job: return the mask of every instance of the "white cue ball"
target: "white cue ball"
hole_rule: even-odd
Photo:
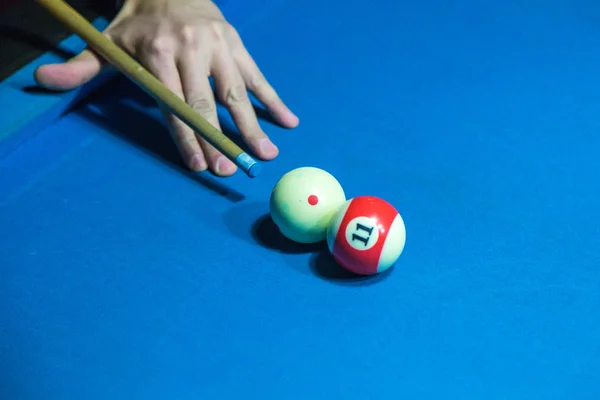
[[[321,169],[313,167],[301,167],[286,173],[277,183],[272,191],[270,199],[270,214],[273,221],[285,237],[299,243],[315,243],[325,240],[327,228],[332,217],[335,213],[346,201],[345,193],[341,185],[333,175]]]

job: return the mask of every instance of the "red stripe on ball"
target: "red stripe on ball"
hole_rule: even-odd
[[[344,215],[337,233],[333,250],[332,255],[338,263],[355,273],[365,275],[376,274],[383,247],[385,243],[389,229],[398,214],[397,210],[390,204],[384,200],[371,196],[361,196],[352,199]],[[348,243],[346,236],[346,230],[351,221],[358,217],[365,217],[377,220],[377,227],[379,234],[377,241],[371,248],[364,250],[358,250]]]

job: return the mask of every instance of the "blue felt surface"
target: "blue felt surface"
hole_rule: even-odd
[[[82,87],[66,92],[60,92],[40,91],[33,77],[35,69],[40,65],[65,61],[69,57],[77,54],[86,47],[85,41],[74,35],[61,42],[55,51],[48,52],[16,72],[0,83],[0,103],[2,107],[0,114],[0,159],[16,149],[46,126],[54,121],[72,106],[92,92],[103,83],[113,77],[114,73],[103,73],[95,79]],[[103,30],[109,22],[104,19],[100,18],[91,23],[98,29]]]
[[[237,9],[229,1],[222,7],[239,26],[246,44],[269,79],[302,120],[298,129],[289,132],[263,121],[263,126],[282,150],[280,158],[264,165],[261,177],[220,179],[184,173],[152,102],[125,80],[118,80],[0,160],[0,389],[5,399],[367,399],[597,399],[600,395],[600,290],[599,171],[600,6],[586,1],[477,2],[473,1],[378,2],[375,6],[352,0],[339,7],[309,0],[275,2]],[[378,194],[398,207],[407,225],[407,245],[398,265],[389,274],[370,280],[352,280],[338,273],[322,247],[302,248],[283,242],[262,218],[267,211],[269,191],[282,174],[302,164],[323,167],[338,177],[349,195]]]

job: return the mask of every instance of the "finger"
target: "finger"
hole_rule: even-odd
[[[215,56],[211,72],[215,82],[215,86],[219,99],[227,108],[246,143],[249,145],[257,156],[264,159],[274,159],[278,154],[278,149],[261,129],[248,95],[244,81],[233,58],[229,53],[227,48],[221,48]]]
[[[268,82],[263,74],[240,40],[236,50],[233,53],[237,64],[244,80],[246,86],[267,109],[279,124],[289,128],[293,128],[297,126],[299,122],[299,118],[286,106],[272,86]]]
[[[34,78],[39,85],[52,90],[71,90],[88,82],[96,76],[101,71],[104,64],[100,58],[90,50],[86,49],[78,55],[63,63],[53,64],[48,64],[38,67],[34,73]]]
[[[161,107],[162,113],[168,124],[171,135],[185,163],[193,171],[202,171],[207,169],[207,165],[206,161],[195,134],[185,123],[171,113],[166,108]],[[174,57],[168,52],[159,51],[154,48],[143,52],[140,56],[142,62],[150,72],[175,94],[184,99],[181,80]]]
[[[207,63],[201,53],[195,49],[191,48],[187,48],[181,56],[179,63],[179,71],[184,95],[187,103],[197,112],[218,129],[221,130],[220,124],[218,119],[217,108],[212,88],[208,79]],[[237,168],[233,162],[223,155],[213,146],[199,135],[197,139],[204,152],[205,157],[211,170],[216,174],[222,176],[228,176],[234,174]]]

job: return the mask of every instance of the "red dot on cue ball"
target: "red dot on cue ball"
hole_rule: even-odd
[[[317,196],[315,195],[310,195],[308,198],[308,203],[313,206],[317,205],[319,200]]]

